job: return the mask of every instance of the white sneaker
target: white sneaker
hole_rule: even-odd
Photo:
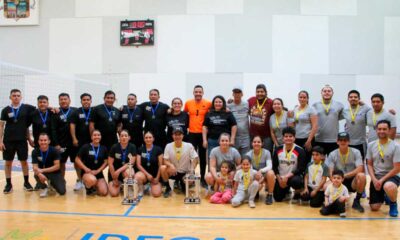
[[[143,197],[144,193],[144,187],[141,183],[139,186],[138,198],[139,197]]]
[[[77,181],[75,185],[73,190],[76,191],[78,191],[82,189],[83,188],[83,184],[82,181]]]
[[[345,218],[346,216],[346,212],[341,213],[339,214],[341,218]]]
[[[43,188],[40,194],[40,197],[43,198],[47,197],[48,195],[48,188],[44,188],[44,190]]]
[[[248,202],[250,208],[255,208],[256,206],[254,201],[252,200]]]

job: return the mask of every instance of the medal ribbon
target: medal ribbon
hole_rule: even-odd
[[[349,110],[351,116],[351,120],[354,124],[356,117],[356,116],[359,110],[359,106],[358,104],[355,111],[353,114],[352,108],[350,105]]]
[[[323,99],[321,101],[326,113],[327,114],[328,114],[331,106],[332,101],[330,100],[329,104],[327,105],[329,106],[326,106]]]

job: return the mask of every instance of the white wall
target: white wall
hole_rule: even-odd
[[[334,85],[336,99],[345,103],[347,91],[354,88],[360,90],[363,99],[368,103],[371,94],[379,92],[385,95],[387,107],[398,110],[399,96],[396,92],[400,79],[400,1],[396,0],[219,0],[119,0],[113,1],[99,0],[41,0],[40,26],[0,27],[0,60],[52,72],[63,73],[102,82],[109,82],[117,94],[118,104],[122,104],[128,91],[136,93],[141,101],[147,100],[149,88],[160,88],[162,101],[169,103],[172,97],[190,98],[193,86],[199,84],[204,85],[206,98],[212,98],[215,94],[231,95],[231,88],[235,85],[243,86],[246,98],[254,94],[255,84],[265,83],[270,97],[282,97],[289,108],[295,105],[297,92],[303,89],[310,91],[312,101],[320,100],[319,91],[324,84]],[[155,45],[148,47],[119,47],[119,21],[127,19],[149,19],[155,19]],[[0,79],[2,97],[11,87],[25,86],[17,76],[13,83],[7,78]],[[28,94],[33,96],[42,92],[45,86],[37,86]],[[80,84],[74,87],[79,95]]]

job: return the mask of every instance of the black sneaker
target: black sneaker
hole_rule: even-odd
[[[353,203],[352,208],[360,212],[361,213],[365,212],[364,211],[364,209],[360,203],[359,200],[354,200]]]
[[[208,187],[208,185],[204,179],[202,180],[201,181],[201,185],[202,187],[207,189]]]
[[[170,196],[171,188],[169,188],[167,187],[164,192],[163,195],[164,198],[168,198]]]
[[[267,194],[265,201],[265,204],[268,205],[272,205],[273,203],[273,195],[271,194]]]
[[[47,187],[47,185],[42,183],[37,182],[34,188],[34,191],[38,191]]]
[[[96,189],[92,187],[93,188],[86,188],[86,195],[88,196],[92,196],[96,194]]]
[[[186,185],[184,181],[182,179],[179,183],[181,192],[184,194],[186,193]]]
[[[23,186],[24,190],[30,192],[34,190],[32,186],[29,182],[25,182]]]
[[[12,184],[6,184],[6,186],[4,188],[3,192],[4,194],[8,194],[12,192],[13,188],[12,189]]]

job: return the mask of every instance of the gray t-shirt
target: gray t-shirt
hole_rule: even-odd
[[[390,121],[392,129],[394,127],[396,127],[396,120],[394,116],[385,110],[383,109],[381,113],[380,114],[374,114],[374,110],[372,108],[367,114],[368,137],[368,142],[370,142],[374,141],[378,139],[375,129],[375,124],[381,120],[386,120]]]
[[[241,158],[240,154],[235,148],[231,147],[229,149],[227,152],[228,153],[222,153],[220,149],[220,147],[216,147],[212,149],[210,155],[210,159],[216,159],[216,167],[217,171],[220,171],[221,163],[224,161],[230,162],[233,166],[236,166],[236,161],[240,160]]]
[[[258,171],[260,170],[262,173],[266,173],[268,171],[272,169],[272,160],[271,155],[269,151],[265,149],[261,149],[261,155],[259,160],[257,155],[254,155],[254,151],[252,150],[246,153],[246,157],[247,155],[251,160],[252,164],[252,168]],[[257,165],[257,163],[258,159],[259,161]]]
[[[314,189],[319,186],[319,185],[321,182],[323,177],[328,177],[329,175],[329,170],[327,166],[322,162],[319,164],[314,164],[314,161],[310,161],[312,162],[308,163],[305,173],[308,174],[308,186]],[[322,191],[323,191],[323,189],[319,190]]]
[[[329,197],[328,198],[328,203],[331,204],[337,199],[342,196],[349,197],[349,193],[347,187],[343,184],[341,184],[337,189],[333,184],[329,184],[325,191],[325,196]]]
[[[358,145],[366,143],[366,115],[367,113],[370,109],[370,107],[366,105],[362,105],[364,106],[359,106],[358,110],[356,113],[356,109],[352,109],[352,113],[350,111],[350,106],[348,106],[343,110],[342,115],[346,122],[345,125],[345,130],[350,136],[350,145]],[[352,115],[354,113],[355,117],[354,124],[352,121]]]
[[[242,169],[241,169],[237,171],[234,177],[234,181],[239,183],[238,186],[238,191],[243,191],[248,189],[245,189],[244,180],[244,173]],[[249,169],[250,177],[249,182],[249,186],[253,181],[254,180],[256,173],[257,175],[257,171],[253,169]]]
[[[248,139],[250,138],[249,131],[249,107],[248,102],[242,101],[241,103],[237,105],[233,102],[227,105],[230,111],[231,111],[235,118],[237,123],[237,129],[236,138],[241,139]]]
[[[400,162],[400,146],[394,141],[390,140],[385,145],[379,144],[379,140],[375,140],[377,141],[370,142],[368,145],[366,159],[373,161],[373,166],[375,175],[379,179],[384,176],[393,169],[395,163]],[[380,153],[378,145],[380,145],[381,149],[384,154],[384,158],[382,160]]]
[[[334,100],[331,100],[331,104],[327,113],[321,101],[313,104],[313,106],[316,110],[318,114],[318,131],[315,138],[316,141],[319,142],[329,143],[336,142],[337,138],[337,135],[339,131],[339,121],[344,107],[343,104]],[[330,104],[325,104],[326,108]]]
[[[294,119],[292,118],[288,118],[287,116],[287,112],[285,111],[284,110],[281,114],[280,118],[278,118],[278,123],[277,125],[276,118],[277,120],[276,113],[272,114],[269,121],[270,127],[270,129],[272,129],[279,144],[280,145],[284,144],[283,143],[282,129],[286,128],[288,125],[289,124],[294,122]]]
[[[359,166],[362,166],[363,164],[362,158],[361,154],[359,150],[351,147],[349,147],[349,150],[347,158],[346,156],[347,154],[342,155],[342,158],[340,155],[339,149],[337,149],[331,152],[328,157],[325,163],[329,168],[336,170],[342,170],[345,174],[352,171]]]
[[[311,121],[311,117],[317,115],[317,112],[314,107],[307,105],[306,109],[299,110],[299,106],[296,106],[294,110],[295,129],[296,131],[296,138],[303,139],[309,138],[308,137],[312,128]]]

